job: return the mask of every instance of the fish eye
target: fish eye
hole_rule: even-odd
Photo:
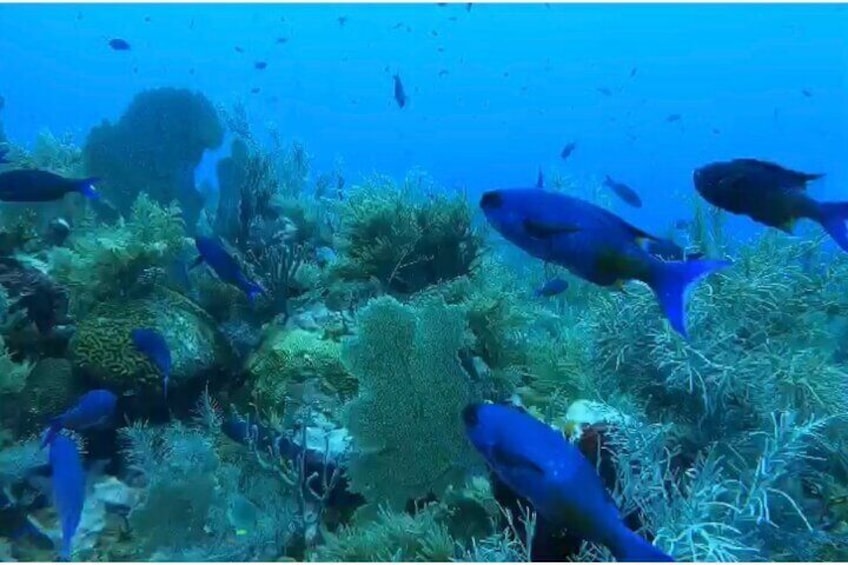
[[[484,193],[481,199],[480,203],[480,207],[484,209],[489,209],[500,208],[503,203],[503,198],[499,191],[490,191]]]
[[[466,406],[462,411],[462,417],[463,421],[467,427],[475,427],[479,423],[478,412],[480,405],[476,403],[473,403]]]

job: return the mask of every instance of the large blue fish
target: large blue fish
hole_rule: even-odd
[[[52,470],[53,502],[57,510],[61,527],[62,539],[59,556],[62,561],[70,561],[72,554],[72,541],[80,522],[85,496],[86,480],[81,458],[74,440],[64,435],[58,435],[52,440],[49,455],[49,460]]]
[[[537,189],[506,189],[486,192],[481,198],[480,205],[489,223],[508,240],[534,257],[565,267],[575,275],[600,286],[620,285],[629,280],[639,280],[650,286],[673,329],[686,338],[685,292],[691,284],[703,277],[728,266],[730,262],[709,260],[678,262],[664,261],[650,254],[644,247],[644,242],[661,240],[629,224],[614,214],[583,200],[558,193]]]
[[[147,357],[163,376],[163,384],[164,396],[167,401],[168,386],[172,365],[172,357],[170,349],[166,341],[160,332],[154,329],[148,328],[138,328],[131,331],[131,339],[136,349],[141,353]]]
[[[62,199],[67,193],[79,193],[90,199],[99,199],[100,195],[93,186],[99,179],[95,178],[77,179],[69,179],[47,171],[31,169],[19,169],[0,173],[0,201],[11,202],[44,202]]]
[[[580,538],[606,546],[618,561],[665,562],[673,559],[627,527],[596,470],[577,448],[565,439],[562,434],[523,411],[511,406],[491,404],[470,404],[463,410],[462,417],[469,440],[486,461],[494,473],[518,495],[528,500],[540,516]]]
[[[96,389],[86,393],[79,398],[75,405],[60,415],[51,419],[49,427],[44,436],[41,446],[49,444],[56,438],[58,433],[64,428],[76,431],[81,431],[105,426],[109,424],[113,416],[117,402],[117,397],[110,391],[103,389]]]
[[[200,256],[195,263],[205,262],[223,282],[234,285],[245,293],[252,302],[257,296],[266,292],[259,284],[247,278],[237,260],[229,254],[217,238],[211,237],[197,236],[194,240]]]
[[[695,170],[693,176],[695,188],[704,199],[713,205],[734,214],[746,215],[760,223],[792,234],[796,220],[805,218],[818,222],[844,251],[848,251],[848,230],[845,225],[848,220],[848,201],[838,202],[823,202],[815,199],[806,192],[807,184],[824,176],[818,173],[807,173],[791,170],[774,163],[748,158],[708,164]]]

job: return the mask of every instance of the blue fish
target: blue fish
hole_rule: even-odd
[[[404,108],[408,100],[405,90],[400,77],[398,74],[393,75],[394,89],[394,98],[400,109]]]
[[[629,186],[621,182],[617,181],[606,175],[604,180],[603,185],[609,188],[622,200],[629,205],[636,208],[642,208],[642,201],[636,191]]]
[[[821,173],[806,173],[785,168],[775,163],[753,159],[735,159],[730,161],[711,163],[694,170],[693,180],[696,190],[707,202],[730,213],[747,216],[759,223],[791,233],[798,219],[806,218],[819,223],[843,251],[848,251],[848,230],[845,225],[848,220],[848,201],[838,202],[825,202],[814,199],[806,192],[807,184],[823,177]]]
[[[702,278],[729,265],[727,261],[708,261],[667,262],[653,256],[644,247],[644,241],[660,240],[631,225],[612,213],[586,201],[559,193],[536,189],[506,189],[484,192],[479,205],[490,224],[509,241],[536,258],[565,267],[575,275],[600,286],[621,285],[628,280],[638,280],[647,284],[654,292],[664,313],[674,330],[687,338],[685,314],[685,292],[690,285]]]
[[[195,241],[197,249],[200,255],[194,265],[204,262],[211,268],[222,281],[237,287],[245,293],[251,302],[259,295],[265,293],[264,289],[257,283],[248,279],[242,270],[238,262],[230,255],[217,238],[212,237],[196,236]]]
[[[573,141],[566,144],[561,151],[560,156],[563,161],[567,160],[576,148],[577,144]]]
[[[51,419],[49,427],[45,434],[41,444],[42,448],[53,441],[63,428],[78,431],[102,427],[109,424],[114,413],[118,398],[110,391],[103,389],[96,389],[86,393],[79,398],[75,405],[60,415]]]
[[[555,296],[565,291],[569,286],[569,282],[559,277],[555,277],[544,284],[541,288],[537,289],[535,293],[537,297],[550,297]]]
[[[86,481],[81,458],[74,440],[64,435],[57,435],[52,441],[49,454],[49,460],[52,470],[53,501],[59,517],[62,534],[62,540],[59,556],[62,561],[70,561],[72,554],[72,541],[80,522],[85,496]]]
[[[168,386],[172,365],[172,358],[170,348],[161,333],[154,329],[148,328],[138,328],[131,331],[131,339],[136,349],[150,360],[163,376],[163,384],[164,396],[167,401]]]
[[[118,51],[127,51],[131,50],[131,46],[129,42],[124,39],[120,38],[114,38],[109,40],[108,44],[111,49]]]
[[[667,562],[673,559],[627,527],[596,470],[577,448],[565,439],[562,434],[518,408],[494,404],[470,404],[463,410],[462,415],[467,436],[474,447],[484,458],[494,473],[518,495],[528,500],[540,516],[583,539],[606,546],[618,561]]]
[[[96,200],[100,198],[100,194],[96,191],[94,184],[100,180],[94,177],[83,179],[69,179],[46,171],[31,169],[19,169],[0,173],[0,201],[11,202],[44,202],[62,199],[67,193],[82,193],[86,198]]]

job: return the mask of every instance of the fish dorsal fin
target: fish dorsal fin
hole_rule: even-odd
[[[817,173],[807,173],[787,168],[775,163],[751,158],[742,158],[735,161],[750,167],[755,167],[777,176],[782,182],[780,183],[783,188],[793,189],[799,191],[806,191],[808,182],[822,178],[825,174]]]
[[[544,222],[528,219],[523,221],[523,226],[527,234],[536,239],[547,239],[559,235],[568,235],[582,230],[579,226],[572,224]]]
[[[544,475],[545,471],[537,464],[531,460],[518,454],[500,448],[499,446],[494,446],[491,451],[492,457],[499,466],[507,467],[514,470],[522,470],[531,472],[540,475]]]

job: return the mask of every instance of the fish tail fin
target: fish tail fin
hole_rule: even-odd
[[[657,260],[654,264],[652,275],[648,283],[654,292],[661,307],[672,328],[688,340],[686,326],[686,292],[692,284],[712,273],[730,266],[730,262],[715,260],[700,260],[680,262],[666,262]]]
[[[45,432],[41,444],[40,448],[44,449],[43,448],[48,445],[51,444],[56,436],[61,430],[63,426],[60,417],[55,418],[51,419],[48,429]]]
[[[624,527],[617,539],[614,547],[609,547],[617,562],[645,562],[649,563],[666,562],[673,562],[674,558],[664,552],[660,549],[638,534]]]
[[[96,189],[94,185],[102,180],[97,177],[91,177],[77,181],[77,190],[88,199],[93,200],[98,200],[101,198],[101,194]]]
[[[824,229],[839,246],[843,250],[848,252],[848,228],[846,228],[846,221],[848,221],[848,202],[823,202],[818,204],[817,209],[818,213],[816,219]]]

